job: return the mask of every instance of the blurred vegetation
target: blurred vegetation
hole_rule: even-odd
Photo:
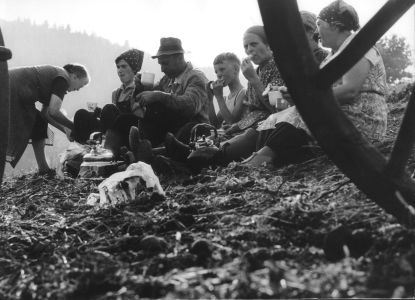
[[[386,70],[387,77],[388,83],[393,83],[400,80],[404,78],[411,78],[412,74],[407,71],[407,68],[412,65],[411,56],[411,50],[409,45],[404,37],[400,37],[394,34],[394,35],[387,37],[382,38],[377,44],[377,46],[383,58]]]

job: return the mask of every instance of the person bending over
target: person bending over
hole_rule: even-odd
[[[79,64],[68,64],[63,67],[48,65],[13,68],[9,70],[10,78],[10,128],[6,159],[14,168],[23,154],[30,139],[31,140],[40,175],[51,171],[46,160],[45,153],[45,143],[48,136],[48,124],[50,124],[66,134],[69,137],[75,125],[61,112],[61,108],[64,97],[67,92],[77,91],[89,83],[89,76],[85,67]],[[34,103],[39,102],[43,105],[41,111],[37,110]]]

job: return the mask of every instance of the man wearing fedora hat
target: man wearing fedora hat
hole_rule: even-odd
[[[193,126],[199,123],[208,123],[208,99],[205,87],[208,81],[204,73],[193,68],[192,64],[184,59],[184,52],[180,39],[172,37],[168,37],[160,39],[160,46],[157,53],[151,58],[157,58],[159,64],[163,73],[165,74],[152,91],[145,91],[138,94],[135,98],[133,106],[133,112],[140,117],[143,110],[145,111],[144,116],[140,119],[139,126],[139,131],[136,127],[131,131],[130,138],[130,143],[135,144],[139,138],[148,139],[153,147],[161,146],[168,132],[173,133],[177,139],[184,143],[188,143],[190,138],[190,131]]]

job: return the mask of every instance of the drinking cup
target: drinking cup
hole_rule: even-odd
[[[142,72],[141,77],[141,84],[144,86],[152,88],[154,85],[155,74],[150,72]]]
[[[282,95],[280,91],[274,90],[276,91],[271,91],[268,93],[269,101],[271,105],[278,108],[277,106],[278,100],[282,100],[283,99]]]
[[[98,103],[96,102],[87,102],[87,107],[88,111],[94,112],[97,107]]]

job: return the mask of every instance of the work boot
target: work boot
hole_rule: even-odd
[[[134,154],[134,150],[132,149],[138,149],[139,146],[140,136],[138,127],[134,126],[132,126],[130,127],[129,136],[129,148]]]
[[[189,155],[191,151],[190,147],[176,139],[176,137],[171,133],[167,133],[165,137],[164,144],[165,144],[166,156],[169,157],[174,160],[182,162],[186,161],[186,159]]]
[[[211,166],[216,166],[221,165],[221,160],[218,158],[222,155],[221,149],[213,146],[211,147],[202,147],[195,150],[191,152],[187,159],[187,163],[189,167],[194,173],[198,173],[204,168]]]
[[[151,163],[153,156],[151,143],[148,140],[139,138],[139,131],[137,127],[133,126],[130,128],[129,139],[129,144],[131,152],[134,154],[135,160],[136,161],[142,161],[147,163]]]

